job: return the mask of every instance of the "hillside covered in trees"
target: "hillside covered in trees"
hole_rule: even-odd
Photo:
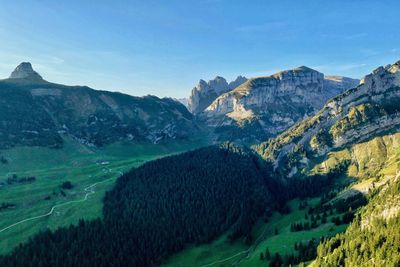
[[[400,218],[398,215],[399,207],[400,181],[397,176],[396,179],[385,184],[383,188],[373,190],[369,196],[370,197],[368,205],[362,208],[357,216],[345,232],[325,241],[318,246],[317,253],[317,258],[314,266],[400,266]]]
[[[78,225],[60,229],[54,232],[46,231],[37,235],[26,244],[20,246],[10,254],[0,258],[0,266],[149,266],[160,263],[172,253],[180,250],[190,243],[200,243],[209,241],[229,230],[229,240],[240,238],[251,240],[250,231],[253,224],[274,202],[270,189],[274,186],[268,174],[268,168],[253,154],[230,144],[219,147],[207,147],[175,156],[171,156],[148,163],[121,176],[113,190],[107,193],[104,201],[103,220],[81,221]]]

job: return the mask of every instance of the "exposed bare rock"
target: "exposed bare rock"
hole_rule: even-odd
[[[235,89],[223,94],[213,101],[205,110],[201,115],[206,124],[215,128],[221,139],[242,139],[261,141],[278,134],[304,118],[314,115],[323,105],[328,99],[356,85],[359,81],[348,78],[328,76],[328,80],[324,78],[324,74],[304,66],[295,69],[283,71],[270,76],[264,77],[252,78]]]
[[[43,81],[43,79],[37,72],[33,70],[31,63],[27,62],[23,62],[15,68],[15,69],[11,74],[9,78],[12,79],[25,79],[33,81]]]
[[[243,83],[248,80],[245,77],[239,76],[233,81],[228,84],[224,77],[217,76],[216,78],[207,82],[200,80],[197,86],[192,89],[191,95],[188,101],[188,108],[193,114],[197,114],[203,111],[220,95],[229,91],[235,88]]]
[[[267,143],[263,143],[257,148],[260,154],[274,161],[275,167],[282,166],[290,173],[292,168],[303,168],[306,164],[293,160],[306,153],[308,157],[325,155],[333,149],[337,149],[372,138],[384,133],[397,131],[400,127],[400,108],[398,104],[400,100],[400,61],[390,66],[380,67],[364,78],[358,87],[349,90],[333,98],[315,115],[294,126]],[[289,167],[288,161],[292,161]]]

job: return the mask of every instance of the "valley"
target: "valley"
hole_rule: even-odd
[[[1,1],[0,21],[0,267],[359,267],[400,267],[400,37],[398,26],[400,2],[392,0],[378,1],[238,1],[216,0],[186,1],[20,1]]]
[[[41,147],[19,147],[0,151],[3,158],[7,159],[7,164],[0,164],[0,203],[12,203],[16,207],[0,210],[0,253],[7,253],[21,242],[25,242],[28,238],[44,229],[55,229],[72,224],[77,224],[80,219],[92,219],[101,217],[102,206],[102,200],[106,191],[112,188],[117,178],[124,172],[140,165],[147,161],[160,157],[189,150],[201,146],[202,142],[194,143],[187,142],[154,146],[150,144],[129,144],[125,143],[115,144],[98,149],[94,148],[89,148],[74,141],[66,139],[64,148],[55,150]],[[14,174],[19,177],[32,176],[36,178],[35,182],[7,185],[6,178]],[[54,205],[58,205],[51,215],[21,223],[10,228],[4,229],[17,222],[48,213]],[[70,189],[61,189],[64,181],[70,181],[74,186]],[[94,193],[87,196],[87,201],[82,201],[89,191],[84,189],[92,185]]]

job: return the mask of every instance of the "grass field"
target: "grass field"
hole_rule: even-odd
[[[204,244],[196,246],[191,246],[169,258],[164,267],[223,267],[238,266],[249,267],[268,266],[268,261],[260,261],[260,253],[266,251],[267,247],[272,255],[278,252],[282,255],[295,252],[294,247],[295,242],[306,241],[323,236],[331,236],[346,229],[347,225],[342,225],[336,226],[330,222],[331,217],[328,217],[328,222],[308,231],[290,232],[290,226],[292,223],[302,221],[307,211],[306,209],[301,210],[298,208],[299,204],[299,200],[294,200],[289,203],[291,209],[291,213],[284,215],[278,213],[274,213],[267,223],[261,220],[257,222],[253,229],[253,236],[255,240],[251,246],[245,246],[240,240],[232,244],[227,241],[226,234],[209,244]],[[317,197],[308,201],[311,205],[316,204],[319,200]],[[275,235],[275,229],[279,231]]]
[[[174,143],[166,145],[134,144],[115,144],[99,149],[92,149],[67,139],[64,149],[59,150],[37,147],[21,147],[0,151],[0,155],[7,159],[8,163],[0,165],[0,203],[13,203],[16,207],[0,210],[0,253],[5,253],[9,251],[19,243],[25,241],[31,236],[41,230],[49,228],[54,229],[76,223],[82,218],[89,219],[100,217],[102,209],[102,200],[104,193],[112,187],[116,179],[121,173],[150,160],[167,155],[185,151],[201,146],[202,142],[195,143],[186,142]],[[70,201],[81,201],[68,204],[58,208],[49,216],[25,222],[3,231],[3,229],[19,221],[48,213],[54,205],[65,203]],[[14,174],[18,177],[33,176],[37,178],[33,183],[22,183],[6,184],[6,178]],[[86,193],[84,189],[92,184],[102,181],[106,181],[93,187],[95,193],[89,196],[87,201],[83,201]],[[66,181],[71,181],[74,187],[70,189],[62,189],[61,184]]]

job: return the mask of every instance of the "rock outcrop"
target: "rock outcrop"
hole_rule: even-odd
[[[44,81],[42,77],[35,71],[33,69],[31,63],[27,62],[23,62],[15,68],[15,69],[11,74],[9,78],[10,79],[23,79],[31,81]]]
[[[243,83],[248,80],[245,77],[239,76],[233,81],[228,84],[226,80],[222,77],[218,76],[215,79],[208,81],[208,83],[203,80],[200,80],[197,86],[192,89],[191,95],[188,102],[188,108],[193,114],[197,114],[205,110],[216,98],[222,94],[232,90],[237,87]]]
[[[261,141],[278,134],[304,118],[314,115],[317,110],[319,110],[328,99],[352,87],[359,82],[356,80],[340,77],[324,79],[324,74],[310,68],[303,66],[295,69],[280,72],[270,76],[254,78],[249,80],[233,90],[223,94],[213,101],[200,116],[205,121],[207,125],[215,127],[220,139],[246,139],[252,141]]]

